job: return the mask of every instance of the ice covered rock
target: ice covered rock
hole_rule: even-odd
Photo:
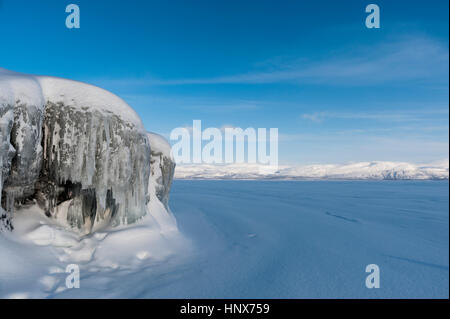
[[[14,121],[13,109],[12,105],[8,104],[3,104],[0,99],[0,203],[2,198],[2,189],[6,179],[9,175],[12,160],[16,152],[10,141],[11,132],[13,127]],[[1,212],[1,206],[0,208],[0,214]]]
[[[39,176],[40,166],[42,161],[40,140],[44,101],[39,82],[35,78],[2,69],[0,69],[0,201],[7,212],[1,211],[3,224],[10,225],[9,216],[14,210],[14,202],[34,193],[34,184]]]
[[[167,149],[168,143],[161,137],[146,133],[139,117],[123,100],[106,90],[87,84],[53,77],[31,76],[0,69],[0,185],[1,213],[14,211],[14,207],[22,204],[37,205],[44,210],[46,215],[63,225],[75,229],[84,234],[111,226],[134,223],[148,213],[151,196],[149,189],[156,193],[156,197],[167,207],[168,195],[174,170],[174,164]],[[151,140],[156,146],[151,153]],[[153,179],[155,188],[148,188]],[[153,161],[154,169],[150,170]]]
[[[175,162],[171,154],[171,146],[165,138],[158,134],[149,132],[147,134],[151,147],[151,180],[154,181],[156,196],[164,205],[168,209],[169,192],[172,183],[175,170]]]
[[[146,214],[147,188],[150,170],[150,146],[144,131],[139,127],[121,118],[120,114],[76,107],[72,104],[60,101],[56,103],[48,102],[45,110],[44,129],[44,165],[38,185],[38,200],[50,214],[58,214],[58,204],[71,200],[66,217],[72,227],[93,227],[99,223],[104,224],[110,220],[116,225],[132,223]]]

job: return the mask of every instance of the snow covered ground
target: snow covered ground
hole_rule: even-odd
[[[284,179],[288,180],[292,179],[307,180],[315,179],[349,180],[364,179],[383,180],[404,179],[408,180],[415,179],[419,180],[434,179],[449,179],[449,159],[428,164],[416,164],[401,162],[363,162],[343,164],[314,165],[294,166],[280,166],[275,171],[266,166],[258,164],[236,164],[214,165],[202,164],[194,165],[178,165],[175,174],[175,178],[182,179]]]
[[[181,260],[190,249],[190,242],[179,233],[175,227],[166,227],[166,222],[149,214],[139,223],[129,226],[119,227],[80,238],[78,234],[65,229],[46,217],[35,206],[30,209],[23,209],[13,218],[14,232],[0,232],[0,298],[62,298],[75,295],[84,298],[135,297],[139,295],[142,288],[146,289],[146,284],[140,286],[131,279],[139,273],[138,282],[145,278],[155,278],[163,268],[163,274],[169,269],[174,260]],[[68,290],[66,284],[66,267],[72,264],[79,266],[81,277],[81,289]]]
[[[170,204],[182,234],[162,231],[152,221],[94,234],[79,240],[49,222],[39,214],[23,211],[14,220],[16,227],[14,232],[0,234],[0,297],[36,297],[59,298],[87,297],[152,298],[170,297],[179,298],[394,298],[449,298],[449,181],[190,181],[176,180],[173,185]],[[80,264],[81,280],[79,289],[66,289],[64,268],[70,263]],[[381,289],[367,289],[365,285],[365,266],[376,263],[380,269]]]
[[[198,253],[183,278],[144,295],[154,297],[179,297],[336,298],[349,297],[362,298],[399,297],[403,298],[434,297],[449,298],[449,185],[447,181],[261,181],[175,181],[171,201],[180,229],[193,240]],[[365,284],[365,266],[374,263],[380,267],[381,289],[366,289]]]

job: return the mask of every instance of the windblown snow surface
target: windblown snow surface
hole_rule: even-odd
[[[172,189],[171,206],[175,213],[180,230],[193,241],[196,253],[191,263],[181,268],[157,288],[148,290],[143,296],[157,297],[278,298],[449,298],[449,181],[192,181],[176,180]],[[365,269],[368,264],[377,264],[380,269],[380,289],[368,289],[365,285],[366,274]]]
[[[282,165],[275,169],[261,164],[226,164],[222,165],[204,164],[178,165],[174,176],[179,179],[267,179],[290,180],[400,180],[427,180],[431,179],[444,180],[449,178],[449,159],[427,164],[417,164],[402,162],[386,162],[380,161],[339,164],[292,166]]]
[[[169,236],[159,236],[159,230],[148,226],[136,224],[134,228],[107,233],[98,233],[79,240],[51,226],[31,212],[25,212],[14,221],[21,226],[5,240],[0,240],[0,293],[1,297],[94,298],[109,297],[132,298],[449,298],[449,181],[194,181],[176,180],[173,185],[170,202],[180,230],[184,237],[190,239],[190,244],[185,240],[175,241]],[[79,289],[66,289],[64,268],[70,263],[81,264],[81,280]],[[380,289],[367,289],[365,285],[367,264],[377,264],[380,269]]]

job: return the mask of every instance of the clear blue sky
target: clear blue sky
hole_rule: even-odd
[[[280,135],[280,163],[339,163],[351,161],[382,160],[425,162],[448,158],[449,124],[449,82],[448,1],[332,1],[196,0],[165,1],[0,0],[0,67],[22,72],[66,77],[92,83],[110,90],[122,97],[140,114],[147,129],[167,135],[175,127],[192,125],[194,119],[202,120],[203,126],[278,127]],[[65,28],[65,6],[71,3],[79,4],[81,12],[81,29]],[[381,29],[365,28],[365,6],[370,3],[378,4],[381,11]]]

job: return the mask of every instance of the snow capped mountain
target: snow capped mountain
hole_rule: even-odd
[[[265,166],[258,164],[243,164],[209,165],[204,164],[198,165],[178,165],[175,174],[175,179],[270,179],[293,180],[327,179],[332,180],[342,180],[346,179],[357,180],[439,180],[449,179],[449,160],[444,160],[426,165],[422,165],[403,162],[383,162],[379,161],[342,164],[309,165],[299,166],[279,166],[277,170],[273,171],[265,171]]]

